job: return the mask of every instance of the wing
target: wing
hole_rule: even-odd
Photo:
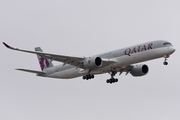
[[[14,48],[10,46],[3,42],[4,45],[8,48],[13,50],[25,52],[35,54],[41,55],[43,58],[51,59],[53,62],[53,60],[57,61],[62,62],[65,64],[63,65],[68,64],[69,64],[80,67],[81,68],[82,66],[83,68],[82,63],[84,59],[85,58],[76,57],[66,56],[53,54],[41,52],[34,51],[24,50],[16,48]]]
[[[87,58],[75,57],[68,56],[60,55],[59,55],[47,53],[34,51],[24,50],[17,48],[12,47],[7,44],[3,42],[4,45],[8,48],[12,50],[20,51],[29,53],[41,55],[43,58],[51,59],[52,62],[53,60],[56,61],[62,62],[65,64],[63,65],[68,64],[78,67],[76,68],[79,68],[86,69],[83,64],[85,59]],[[115,63],[116,61],[105,60],[104,58],[103,63],[104,63],[103,67],[111,64]]]

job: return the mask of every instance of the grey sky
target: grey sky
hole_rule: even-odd
[[[0,120],[51,120],[49,119],[58,120],[121,120],[119,119],[128,120],[180,120],[180,95],[179,64],[180,32],[180,0],[174,0],[120,0],[91,0],[87,1],[83,0],[53,0],[49,1],[45,0],[33,0],[29,1],[19,0],[0,0],[0,38],[1,42],[6,42],[13,46],[25,49],[31,50],[40,45],[44,51],[57,54],[83,57],[101,53],[153,40],[157,40],[161,39],[170,41],[176,47],[176,52],[170,57],[168,66],[163,66],[164,58],[146,62],[150,69],[147,76],[135,78],[130,75],[126,76],[124,74],[120,76],[116,75],[120,81],[116,84],[111,85],[104,82],[111,76],[106,74],[95,76],[95,80],[84,81],[80,78],[68,80],[45,78],[38,77],[33,74],[15,71],[14,68],[24,68],[40,70],[36,55],[8,50],[1,43],[0,47],[1,61],[0,73],[1,71],[0,88]]]

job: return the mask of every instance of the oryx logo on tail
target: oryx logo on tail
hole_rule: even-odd
[[[44,58],[43,59],[41,55],[37,55],[39,56],[39,63],[42,71],[43,71],[45,66],[46,68],[49,67],[50,64],[48,60]]]
[[[42,57],[41,55],[37,55],[41,69],[42,71],[47,68],[50,67],[54,66],[52,65],[54,64],[50,63],[50,60]],[[41,48],[40,47],[36,47],[35,50],[38,51],[43,52]]]

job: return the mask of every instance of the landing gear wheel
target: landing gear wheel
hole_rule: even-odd
[[[89,75],[91,74],[87,75],[89,79],[91,79],[91,75]]]
[[[107,80],[106,81],[106,82],[111,84],[117,82],[118,82],[118,81],[117,77],[116,79],[112,78]]]
[[[110,83],[110,81],[108,80],[105,81],[108,83]]]
[[[86,78],[86,76],[83,76],[84,81]]]
[[[92,79],[94,78],[94,75],[89,74],[84,76],[83,77],[84,80],[87,79],[85,80]]]
[[[168,65],[168,62],[165,62],[162,64],[167,65]]]

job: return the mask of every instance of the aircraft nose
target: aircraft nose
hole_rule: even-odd
[[[175,52],[176,49],[173,47],[169,47],[169,51],[171,54]]]

